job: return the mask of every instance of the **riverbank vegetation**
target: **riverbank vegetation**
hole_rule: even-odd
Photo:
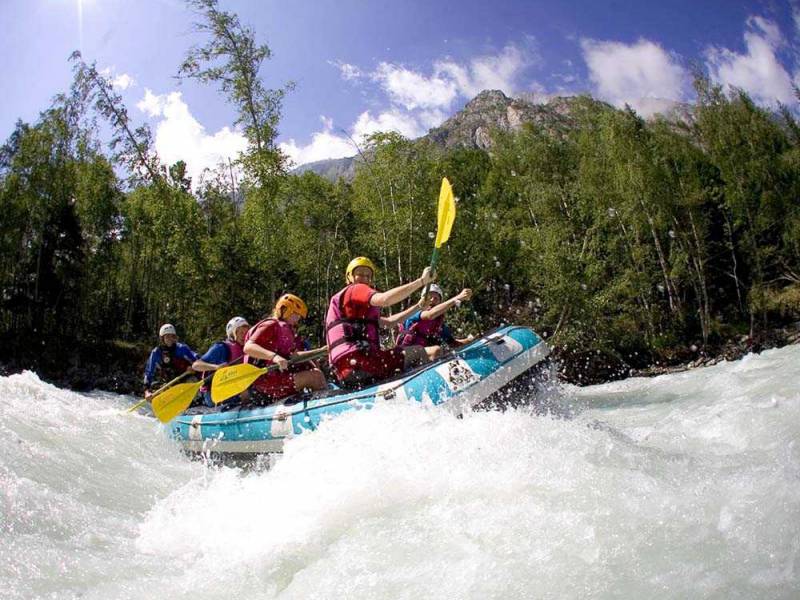
[[[191,50],[179,73],[219,88],[235,108],[249,147],[238,159],[195,183],[186,178],[186,164],[161,165],[147,128],[135,124],[109,82],[79,55],[73,56],[74,84],[32,123],[20,123],[0,149],[0,323],[2,361],[35,362],[40,354],[63,355],[106,339],[152,346],[159,324],[168,321],[198,350],[222,336],[225,321],[240,314],[255,322],[286,289],[305,298],[310,307],[307,332],[319,342],[328,298],[343,286],[343,268],[354,255],[368,255],[380,265],[377,281],[385,289],[418,276],[430,258],[438,186],[448,176],[460,201],[454,232],[440,259],[439,277],[449,293],[471,285],[477,295],[452,318],[465,331],[477,333],[504,322],[530,325],[568,355],[600,353],[624,366],[640,367],[655,361],[689,360],[741,335],[750,338],[800,318],[800,125],[791,111],[768,112],[740,91],[725,93],[697,74],[695,102],[682,118],[644,120],[629,110],[619,110],[588,97],[573,98],[568,122],[549,129],[527,125],[514,132],[495,131],[491,151],[469,148],[444,149],[425,138],[414,141],[389,132],[368,138],[354,180],[330,182],[312,173],[292,175],[276,143],[281,106],[288,88],[265,89],[259,70],[270,51],[234,15],[218,11],[213,0],[194,1],[207,45]]]

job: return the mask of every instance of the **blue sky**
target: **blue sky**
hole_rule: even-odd
[[[690,65],[701,64],[719,84],[743,87],[765,106],[780,101],[796,106],[791,85],[800,78],[800,4],[789,0],[659,0],[490,1],[220,0],[221,9],[236,12],[272,50],[273,58],[265,63],[261,75],[271,88],[293,80],[297,87],[286,97],[279,140],[295,164],[356,153],[347,135],[357,139],[379,129],[394,129],[414,138],[453,114],[483,88],[497,88],[510,95],[529,94],[544,102],[549,96],[587,92],[621,107],[628,103],[645,116],[666,109],[674,102],[691,100]],[[213,88],[173,78],[188,46],[202,41],[190,26],[195,17],[180,0],[1,0],[0,9],[3,91],[0,103],[0,136],[7,137],[18,118],[32,122],[55,94],[68,88],[71,77],[67,56],[76,48],[113,78],[134,119],[152,125],[159,153],[168,164],[183,157],[195,178],[205,168],[234,155],[244,144],[241,134],[232,127],[234,111]]]

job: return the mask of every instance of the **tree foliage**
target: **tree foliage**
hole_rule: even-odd
[[[330,182],[312,173],[288,175],[275,141],[285,88],[272,91],[263,84],[259,69],[271,53],[235,15],[218,10],[216,0],[192,0],[206,43],[190,50],[180,70],[182,76],[217,85],[234,106],[249,145],[239,161],[247,177],[239,188],[227,169],[193,187],[183,160],[167,167],[158,161],[148,128],[134,126],[108,79],[74,54],[74,84],[33,124],[19,123],[0,151],[0,323],[4,339],[22,343],[84,343],[104,337],[134,341],[154,340],[159,323],[173,321],[187,341],[200,348],[223,335],[224,322],[236,314],[254,321],[270,310],[277,296],[291,290],[309,302],[308,333],[321,342],[327,301],[343,284],[343,269],[352,256],[367,255],[380,265],[377,282],[384,290],[417,277],[429,260],[436,224],[436,201],[442,176],[450,178],[458,198],[458,215],[452,237],[441,253],[439,275],[448,293],[469,285],[477,291],[474,300],[449,316],[458,327],[478,332],[506,321],[530,325],[560,345],[609,352],[633,361],[714,343],[733,334],[752,334],[800,314],[800,126],[788,108],[776,115],[754,104],[744,92],[725,93],[699,76],[696,102],[689,119],[644,121],[631,110],[618,110],[587,97],[572,100],[571,125],[548,129],[527,125],[514,132],[494,132],[491,151],[461,148],[442,149],[425,138],[414,141],[389,132],[370,136],[353,181]],[[99,118],[111,126],[111,147],[101,150]]]

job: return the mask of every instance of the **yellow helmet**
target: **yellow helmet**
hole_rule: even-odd
[[[352,283],[352,273],[356,267],[366,267],[371,269],[374,277],[377,272],[377,269],[375,265],[369,258],[363,257],[357,257],[351,260],[346,269],[346,280],[348,283]]]
[[[306,304],[301,298],[293,294],[285,294],[280,297],[275,306],[273,314],[276,318],[285,320],[294,314],[296,314],[303,318],[307,317],[308,311]]]

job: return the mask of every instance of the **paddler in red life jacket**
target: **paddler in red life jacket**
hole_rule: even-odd
[[[357,257],[349,263],[346,270],[347,286],[335,294],[331,299],[326,317],[326,335],[329,352],[329,361],[341,384],[347,387],[361,387],[396,375],[431,359],[422,346],[408,346],[401,348],[381,349],[379,331],[380,327],[391,328],[422,307],[421,302],[391,317],[381,317],[381,308],[392,306],[402,301],[419,289],[432,281],[433,277],[430,268],[426,268],[418,279],[385,292],[380,292],[371,287],[376,268],[372,261],[364,257]]]
[[[308,314],[307,306],[298,296],[291,294],[283,294],[276,303],[272,316],[259,322],[249,330],[245,338],[244,350],[246,362],[262,367],[272,364],[277,365],[278,369],[266,373],[256,380],[251,389],[251,398],[259,403],[272,403],[301,391],[327,389],[327,383],[323,374],[312,362],[307,362],[289,365],[289,359],[296,359],[317,352],[317,350],[303,351],[304,345],[303,340],[295,331],[296,324]]]
[[[146,364],[144,376],[144,399],[149,399],[152,394],[152,386],[157,379],[162,384],[177,377],[187,371],[191,371],[191,365],[199,356],[188,346],[178,341],[176,330],[172,324],[167,323],[161,326],[159,333],[159,345],[152,350]]]
[[[432,283],[429,287],[425,307],[408,318],[400,328],[400,334],[397,340],[397,347],[405,347],[415,345],[424,346],[433,359],[438,359],[442,352],[443,345],[457,347],[469,342],[473,338],[456,339],[449,328],[444,322],[446,311],[454,306],[458,307],[463,302],[468,301],[471,297],[472,291],[466,287],[459,294],[443,302],[444,295],[440,286]]]
[[[238,316],[230,319],[226,325],[226,339],[218,341],[211,345],[207,352],[192,364],[192,368],[197,372],[201,372],[203,377],[225,365],[238,362],[244,357],[243,350],[245,337],[250,327],[249,323],[242,317]],[[210,385],[205,385],[201,389],[204,405],[211,407],[215,406],[210,397]],[[223,406],[228,406],[247,400],[247,390],[241,394],[225,400]]]

